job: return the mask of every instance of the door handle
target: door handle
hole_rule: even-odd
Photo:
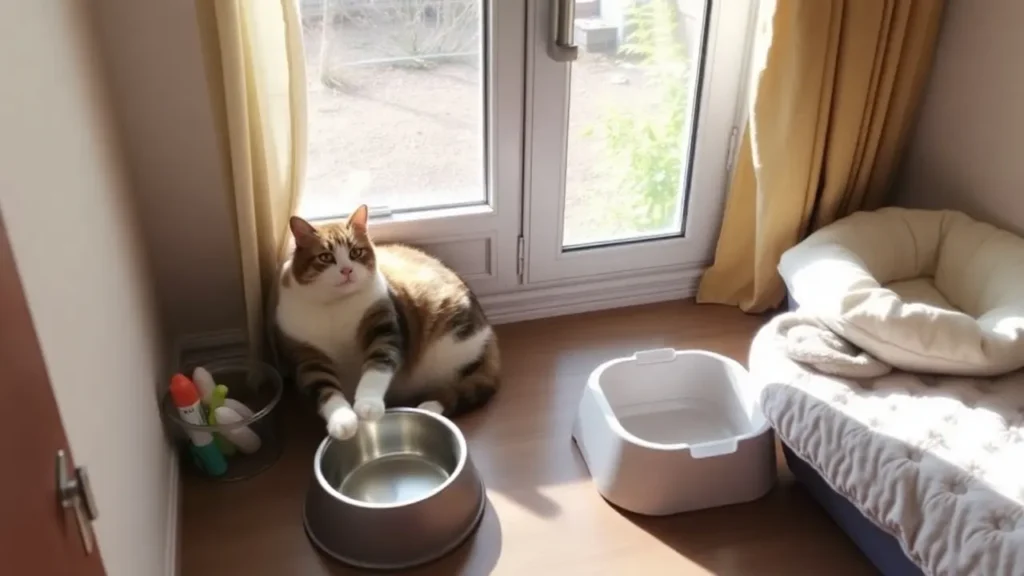
[[[549,44],[549,57],[558,62],[572,62],[578,58],[578,47],[574,42],[575,12],[575,0],[551,0],[552,6],[552,40]]]
[[[69,472],[66,453],[62,450],[58,450],[56,457],[56,488],[58,500],[62,508],[74,511],[80,534],[87,555],[93,551],[94,545],[94,536],[92,524],[98,517],[98,511],[91,487],[88,474],[84,467],[78,467]]]

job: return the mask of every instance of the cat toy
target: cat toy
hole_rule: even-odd
[[[193,371],[193,380],[200,393],[202,402],[207,407],[207,417],[210,424],[224,426],[241,423],[253,416],[252,410],[238,400],[228,397],[230,391],[226,385],[216,383],[209,371],[200,366]],[[251,454],[259,450],[261,446],[260,437],[246,425],[219,431],[215,436],[217,446],[225,456],[233,455],[236,448],[244,454]]]

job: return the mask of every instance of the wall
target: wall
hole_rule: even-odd
[[[161,575],[168,553],[168,494],[172,493],[170,458],[156,410],[154,388],[162,378],[163,343],[159,333],[151,284],[111,124],[83,14],[85,3],[62,0],[0,1],[0,68],[4,75],[0,101],[0,203],[61,416],[76,461],[88,466],[100,515],[95,526],[106,569],[113,576]]]
[[[960,209],[976,217],[1024,234],[1024,60],[1024,31],[1024,3],[1019,0],[948,0],[934,68],[898,185],[897,203],[915,207]]]
[[[116,117],[125,143],[131,182],[137,195],[162,310],[173,336],[245,328],[241,276],[231,199],[228,158],[216,132],[201,48],[195,2],[187,0],[91,0],[103,59],[110,82]]]

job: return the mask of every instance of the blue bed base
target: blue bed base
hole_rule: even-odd
[[[867,518],[847,499],[832,489],[824,479],[808,464],[783,443],[783,450],[788,467],[796,478],[825,510],[832,519],[853,541],[884,576],[921,576],[922,572],[905,554],[896,538],[884,531]]]

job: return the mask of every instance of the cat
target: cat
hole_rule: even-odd
[[[296,246],[291,257],[281,268],[274,319],[280,352],[293,371],[298,388],[313,399],[331,437],[342,441],[356,435],[359,420],[377,420],[390,405],[415,405],[452,417],[486,404],[499,388],[500,357],[497,338],[473,292],[457,274],[438,260],[417,249],[399,244],[375,245],[368,232],[368,208],[363,204],[343,223],[332,223],[315,226],[295,215],[288,222]]]

